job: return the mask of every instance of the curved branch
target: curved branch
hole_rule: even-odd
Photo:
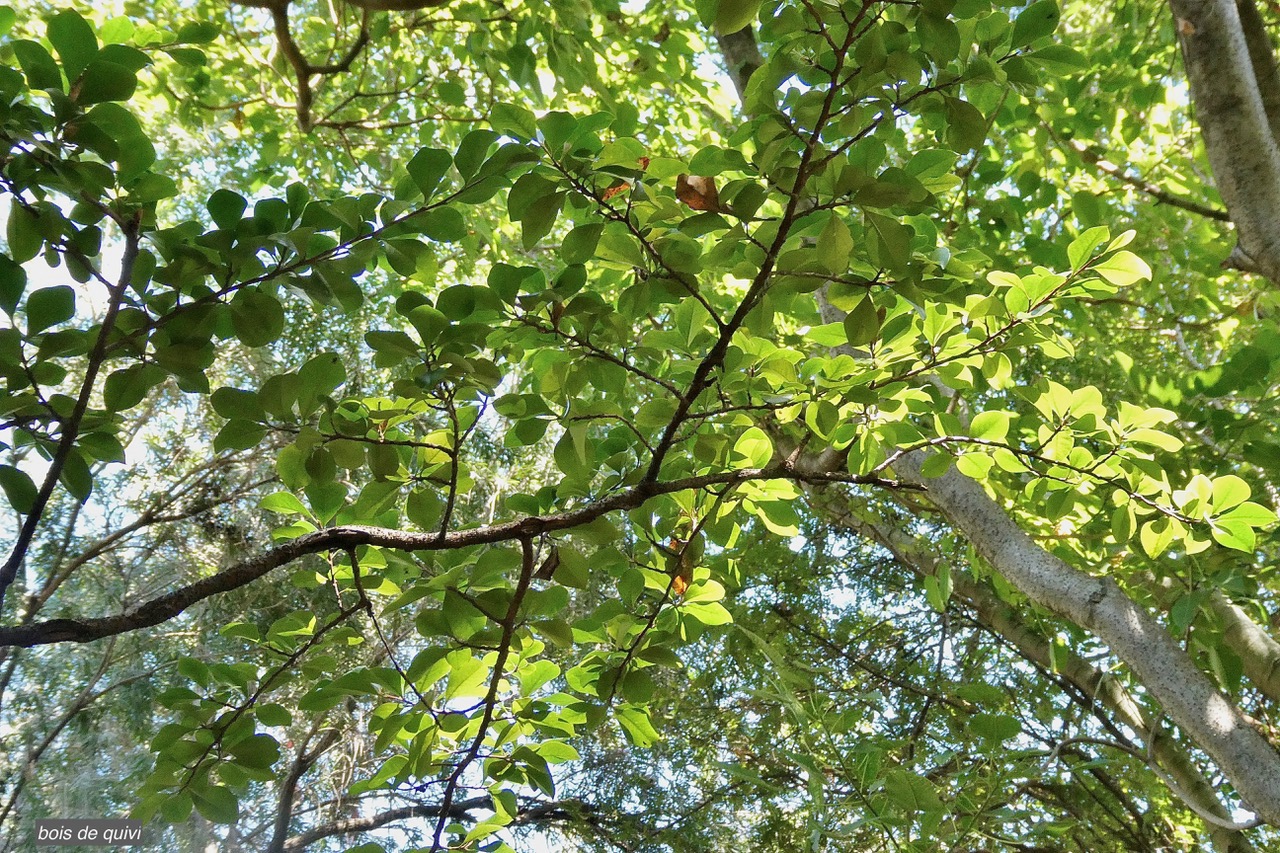
[[[28,625],[0,628],[0,648],[12,646],[28,647],[64,642],[88,642],[157,625],[176,617],[194,603],[244,586],[307,555],[371,545],[402,551],[438,551],[524,539],[584,525],[612,512],[637,508],[655,496],[719,485],[733,485],[749,481],[781,479],[807,483],[836,482],[903,488],[899,481],[867,475],[851,475],[840,472],[799,472],[787,461],[767,468],[720,472],[662,482],[644,482],[575,509],[447,533],[421,533],[367,526],[340,526],[309,533],[165,595],[150,600],[118,615],[84,619],[60,618]]]
[[[368,12],[399,11],[418,11],[431,8],[436,8],[446,4],[449,0],[342,0],[347,4]]]
[[[1227,211],[1178,196],[1149,181],[1142,177],[1129,174],[1120,166],[1105,159],[1096,151],[1078,140],[1069,139],[1060,141],[1076,153],[1084,162],[1155,199],[1159,202],[1217,221],[1230,222],[1231,218]]]

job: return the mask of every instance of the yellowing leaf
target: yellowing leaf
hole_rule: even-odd
[[[1126,250],[1122,250],[1109,257],[1093,268],[1095,271],[1111,284],[1122,287],[1130,285],[1138,281],[1151,278],[1152,272],[1148,264],[1136,255]]]

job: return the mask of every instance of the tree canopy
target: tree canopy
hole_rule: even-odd
[[[1273,41],[1280,9],[1251,0],[1119,0],[1111,4],[985,0],[511,0],[127,0],[93,5],[35,2],[0,8],[0,479],[9,521],[0,587],[0,850],[30,850],[37,819],[138,817],[166,850],[991,851],[1250,851],[1280,844],[1280,538],[1276,533],[1280,480],[1280,78]]]

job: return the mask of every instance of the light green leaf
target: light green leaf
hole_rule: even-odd
[[[986,411],[980,413],[973,418],[970,424],[969,433],[971,437],[988,441],[1003,442],[1006,438],[1011,424],[1016,416],[1012,412],[998,411]]]
[[[1150,279],[1152,274],[1151,268],[1138,256],[1126,250],[1122,250],[1108,257],[1092,268],[1107,281],[1114,285],[1121,287],[1130,285],[1138,281]]]
[[[767,434],[761,429],[757,427],[751,427],[742,434],[734,445],[733,458],[732,462],[735,468],[745,469],[766,467],[773,455],[773,446]]]
[[[1215,512],[1221,512],[1236,506],[1247,500],[1251,494],[1250,486],[1242,479],[1235,475],[1225,475],[1213,479],[1211,504]]]

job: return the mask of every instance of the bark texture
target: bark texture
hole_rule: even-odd
[[[1056,659],[1050,654],[1051,640],[1030,624],[1024,616],[1000,598],[989,586],[960,571],[951,573],[953,594],[982,624],[1008,641],[1022,657],[1046,671],[1055,671],[1083,697],[1088,697],[1116,720],[1133,731],[1141,741],[1149,745],[1150,759],[1164,772],[1185,803],[1208,821],[1213,847],[1223,853],[1246,853],[1255,849],[1242,832],[1224,825],[1230,823],[1230,815],[1212,786],[1176,740],[1161,732],[1119,680],[1068,649]],[[806,488],[810,503],[828,522],[879,544],[893,555],[898,564],[922,576],[937,575],[938,561],[926,546],[894,525],[859,510],[858,504],[847,499],[837,502],[831,492],[822,493]]]
[[[1132,601],[1111,578],[1091,576],[1065,563],[1036,544],[976,482],[952,468],[940,477],[926,480],[919,471],[927,456],[914,451],[895,466],[906,481],[924,485],[932,502],[990,565],[1030,599],[1095,634],[1123,661],[1189,737],[1214,760],[1252,810],[1271,823],[1280,823],[1280,755],[1227,698],[1220,693],[1158,621]]]
[[[1252,0],[1170,0],[1195,110],[1218,191],[1237,229],[1238,244],[1226,264],[1258,273],[1280,283],[1280,174],[1280,148],[1275,130],[1280,126],[1280,80],[1269,41]]]

